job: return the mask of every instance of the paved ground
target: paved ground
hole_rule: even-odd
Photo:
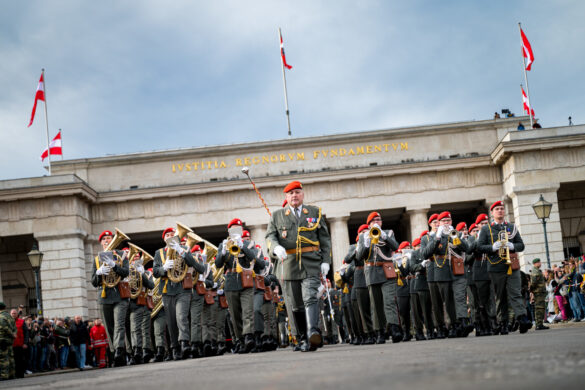
[[[196,388],[208,390],[231,389],[243,390],[286,389],[420,389],[531,389],[583,388],[585,381],[585,324],[573,324],[545,331],[530,330],[528,334],[520,335],[516,332],[507,336],[477,337],[367,346],[338,345],[326,347],[314,353],[293,352],[289,349],[259,354],[237,355],[100,370],[79,371],[34,377],[0,383],[0,388],[16,387],[30,389],[82,389],[86,388],[111,389],[187,389]]]

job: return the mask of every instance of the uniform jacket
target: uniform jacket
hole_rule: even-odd
[[[123,299],[120,298],[119,291],[117,286],[105,288],[106,293],[104,299],[101,295],[102,289],[102,275],[96,275],[97,268],[96,267],[96,263],[95,259],[92,263],[92,285],[98,289],[98,302],[101,304],[114,304],[119,302]],[[127,258],[125,258],[121,266],[117,264],[114,267],[110,272],[114,272],[119,275],[122,279],[126,278],[129,274],[129,262]],[[123,255],[122,251],[114,250],[115,256],[122,257]]]
[[[371,244],[369,248],[364,245],[366,234],[361,234],[358,242],[356,258],[361,261],[373,262],[381,266],[371,266],[366,265],[364,269],[365,273],[366,285],[371,285],[385,283],[387,279],[386,278],[382,266],[381,268],[382,262],[386,261],[392,257],[392,252],[398,249],[399,245],[395,238],[392,231],[389,230],[384,232],[386,233],[386,240],[380,239],[378,244]]]
[[[153,275],[158,278],[162,278],[159,284],[159,293],[165,295],[174,296],[184,292],[191,292],[183,288],[182,282],[175,283],[166,278],[168,272],[163,269],[164,262],[168,248],[166,247],[156,251],[153,263]],[[205,273],[207,269],[206,265],[201,263],[195,259],[188,249],[184,255],[184,260],[187,265],[194,268],[197,273]],[[166,283],[166,293],[163,293],[165,285]]]
[[[435,235],[429,236],[427,245],[422,249],[422,257],[430,259],[434,264],[434,282],[446,282],[453,281],[454,277],[449,259],[447,255],[449,246],[451,245],[451,238],[446,234],[442,234],[440,241],[436,240]],[[461,256],[464,256],[467,249],[467,245],[465,240],[461,240],[461,244],[452,248],[454,252]]]
[[[435,267],[436,269],[435,263],[431,261],[426,268],[426,276],[427,282],[434,282],[435,280],[434,276],[435,274]],[[422,257],[422,252],[423,248],[428,245],[431,240],[431,235],[427,234],[421,238],[421,243],[419,251],[422,251],[420,252],[419,253]],[[422,260],[426,259],[422,258]]]
[[[519,232],[513,223],[506,222],[499,224],[492,222],[481,229],[478,240],[478,251],[486,254],[488,258],[487,268],[488,272],[507,272],[509,266],[499,257],[498,251],[493,251],[492,245],[499,240],[499,232],[505,229],[509,232],[509,240],[514,246],[514,250],[510,250],[510,252],[522,252],[525,246]]]
[[[215,264],[218,269],[224,266],[225,278],[224,291],[242,291],[241,275],[235,271],[237,265],[234,257],[226,250],[226,254],[222,254],[226,243],[222,242],[219,247],[216,257]],[[266,262],[260,257],[253,241],[249,241],[249,243],[244,242],[244,246],[241,250],[237,261],[242,268],[249,269],[254,261],[254,271],[257,275],[266,265]]]
[[[532,274],[531,272],[530,292],[535,294],[546,295],[546,282],[543,275],[542,271],[537,267],[533,267]]]
[[[319,244],[319,250],[301,253],[298,257],[296,253],[289,254],[283,263],[279,258],[276,262],[275,273],[278,278],[284,280],[299,280],[311,276],[319,276],[321,263],[331,264],[331,239],[324,216],[319,217],[321,213],[319,208],[315,206],[303,205],[300,220],[295,216],[290,207],[286,207],[275,211],[272,215],[266,232],[266,242],[271,257],[275,258],[274,249],[279,245],[287,250],[296,249],[299,229],[303,230],[299,234],[306,239]],[[301,241],[301,247],[309,247],[315,245]]]
[[[408,271],[414,274],[416,278],[411,281],[415,292],[424,291],[428,291],[429,289],[426,274],[427,268],[423,267],[422,264],[423,259],[421,253],[421,248],[413,251],[411,257],[407,263]],[[429,267],[432,263],[432,262],[428,264]]]
[[[357,255],[357,244],[352,244],[349,248],[348,252],[344,259],[346,264],[354,265],[353,278],[353,288],[367,288],[364,271],[364,263],[363,259],[358,260],[356,255]]]

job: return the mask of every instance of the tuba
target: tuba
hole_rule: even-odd
[[[162,298],[162,294],[160,292],[160,278],[155,278],[154,287],[151,291],[150,293],[152,297],[154,306],[152,311],[151,314],[151,319],[155,317],[161,309],[163,306]]]
[[[509,251],[507,244],[509,240],[509,236],[507,230],[503,230],[499,232],[498,236],[500,243],[501,241],[501,246],[499,249],[499,257],[503,260],[504,260],[506,264],[510,265],[511,263]]]
[[[182,282],[186,275],[188,270],[188,267],[184,260],[181,256],[178,256],[174,249],[170,248],[171,241],[178,242],[179,246],[181,239],[188,233],[193,231],[190,228],[182,224],[177,222],[177,231],[175,235],[167,240],[167,244],[169,247],[166,257],[167,260],[174,260],[174,264],[172,268],[167,271],[167,276],[172,282],[177,283]]]
[[[123,232],[116,228],[114,237],[110,243],[103,252],[112,252],[114,256],[115,261],[121,266],[120,257],[114,250],[124,241],[129,240],[129,237],[124,234]],[[121,276],[112,271],[107,275],[103,275],[102,280],[104,285],[109,288],[116,287],[121,280]]]
[[[142,265],[149,262],[153,260],[153,257],[141,248],[134,244],[129,243],[129,248],[130,248],[128,256],[130,264],[129,269],[129,274],[128,278],[130,290],[130,296],[132,299],[136,299],[142,291],[142,278],[140,274],[136,269],[136,265]],[[136,255],[141,253],[143,257],[135,261],[132,261]]]

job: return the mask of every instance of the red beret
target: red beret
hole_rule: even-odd
[[[187,237],[185,236],[181,239],[180,243],[181,241],[181,245],[182,244],[186,243],[187,239]]]
[[[377,212],[372,212],[368,215],[366,223],[369,224],[374,218],[379,217],[381,218],[381,215]]]
[[[456,225],[456,229],[457,231],[461,231],[463,228],[467,227],[466,223],[464,222],[460,222],[460,223]]]
[[[191,250],[191,254],[192,253],[199,251],[199,252],[201,251],[201,247],[198,245],[194,245]]]
[[[362,224],[358,229],[357,233],[359,234],[366,229],[367,229],[370,227],[366,224]]]
[[[498,206],[504,206],[503,202],[501,201],[497,201],[493,203],[490,207],[490,211],[494,210],[492,209]]]
[[[292,181],[284,188],[283,192],[286,193],[296,189],[302,189],[302,184],[298,181]]]
[[[234,225],[242,226],[242,221],[240,219],[236,218],[233,218],[229,223],[227,227],[228,227],[228,229]]]
[[[285,199],[283,202],[282,206],[283,208],[287,205],[288,201]]]
[[[260,244],[256,244],[255,247],[257,248],[261,248],[261,245]]]
[[[472,223],[469,228],[469,232],[472,232],[476,227],[477,229],[477,225],[474,223]]]
[[[480,214],[476,219],[475,224],[479,224],[481,222],[485,220],[488,220],[488,216],[485,214]]]
[[[420,245],[421,243],[421,242],[420,238],[415,238],[417,239],[413,240],[412,245],[412,247],[415,247]]]
[[[164,237],[167,233],[171,232],[173,233],[175,232],[175,228],[171,227],[166,228],[163,232],[162,235],[162,237],[164,241]]]
[[[428,224],[429,224],[433,221],[437,219],[439,215],[437,214],[433,214],[429,217]]]
[[[445,218],[451,218],[451,216],[450,212],[446,211],[445,211],[441,213],[440,213],[437,218],[439,221]]]
[[[420,235],[419,238],[421,238],[427,234],[428,234],[428,230],[423,231]]]
[[[243,230],[242,234],[242,238],[250,237],[250,232],[247,230]]]
[[[401,242],[398,248],[398,250],[401,250],[411,245],[410,244],[408,241],[404,241],[402,242]]]
[[[107,230],[104,231],[99,235],[98,240],[99,241],[101,242],[102,238],[106,236],[110,236],[113,237],[113,235],[111,231]]]
[[[152,268],[148,268],[147,271],[151,273],[153,272],[153,269]]]
[[[127,247],[125,247],[121,250],[124,251],[129,251],[129,248]]]

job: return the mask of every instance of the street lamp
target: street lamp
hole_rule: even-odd
[[[543,196],[541,193],[539,200],[532,205],[532,207],[538,219],[541,219],[543,226],[545,242],[546,253],[547,259],[548,269],[551,269],[549,250],[548,243],[546,228],[546,219],[548,219],[550,215],[553,204],[544,200]]]
[[[42,310],[40,294],[40,281],[39,276],[41,264],[42,263],[43,253],[39,251],[37,245],[36,240],[31,250],[27,255],[31,264],[33,270],[35,274],[35,286],[36,292],[37,310],[37,314],[39,317],[42,313]]]

